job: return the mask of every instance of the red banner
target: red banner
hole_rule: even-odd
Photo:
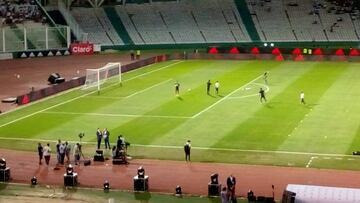
[[[70,46],[70,48],[71,54],[76,55],[92,55],[94,52],[94,44],[90,43],[72,43]]]

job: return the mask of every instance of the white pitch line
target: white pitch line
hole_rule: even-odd
[[[319,158],[317,157],[313,157],[315,156],[311,157],[307,164],[306,163],[306,168],[309,168],[311,164],[314,159]]]
[[[313,158],[318,158],[318,156],[331,156],[326,158],[330,160],[330,157],[354,157],[353,155],[343,154],[335,154],[319,153],[303,152],[289,151],[285,151],[257,150],[236,149],[226,148],[222,148],[202,147],[198,147],[192,146],[192,149],[201,150],[223,151],[241,152],[262,153],[284,154],[303,155],[310,155],[317,156]],[[175,149],[183,149],[183,146],[158,145],[151,145],[135,144],[131,144],[131,146],[140,147],[154,148]],[[57,142],[57,140],[35,139],[24,138],[4,137],[0,137],[0,140],[19,140],[24,141],[45,142]],[[82,143],[87,144],[96,144],[96,142],[92,142],[82,141]],[[68,140],[68,142],[73,143],[75,143],[79,141],[77,140]]]
[[[117,96],[103,96],[99,95],[95,96],[89,96],[91,95],[85,97],[89,98],[93,98],[106,99],[123,99],[127,97]]]
[[[148,90],[161,85],[172,80],[173,79],[169,79],[164,81],[163,81],[154,85],[144,89],[136,92],[132,94],[125,97],[125,98],[129,98],[141,93],[142,93]]]
[[[233,97],[228,97],[228,99],[239,99],[244,98],[257,96],[259,94],[250,94],[252,95],[248,95]],[[257,83],[252,83],[254,84],[265,87],[266,88],[265,90],[266,94],[270,89],[269,86],[263,84]]]
[[[56,114],[75,115],[79,115],[94,116],[98,116],[117,117],[140,117],[159,118],[171,118],[188,119],[192,117],[182,116],[175,116],[157,115],[146,115],[126,114],[118,114],[100,113],[90,113],[72,112],[66,112],[50,111],[47,111],[43,112],[40,113],[44,114]]]
[[[185,61],[179,61],[175,63],[173,63],[171,64],[155,70],[151,71],[135,76],[131,78],[131,80],[144,76],[152,73],[155,72],[159,71],[174,65],[184,62]],[[126,80],[123,81],[126,81],[130,80],[130,79]]]
[[[97,90],[90,92],[80,96],[74,98],[57,104],[51,106],[41,110],[35,112],[19,118],[13,120],[4,124],[0,125],[0,128],[16,122],[27,118],[43,112],[48,110],[76,100],[97,92]],[[123,81],[124,82],[132,80],[142,76],[147,75],[154,72],[170,67],[179,63],[183,62],[184,61],[179,61],[175,63],[173,63],[171,64],[158,69],[141,74]],[[106,89],[113,86],[118,85],[117,83],[103,88],[104,89]]]
[[[211,105],[204,109],[198,113],[192,116],[194,118],[198,117],[198,116],[212,108],[229,97],[240,89],[247,86],[248,85],[252,83],[262,77],[263,77],[263,74],[261,74],[261,75],[252,80],[244,85],[236,89],[227,95]]]

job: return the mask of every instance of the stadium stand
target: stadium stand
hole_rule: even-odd
[[[356,31],[358,30],[359,24],[356,17],[353,22],[349,13],[344,11],[342,7],[327,1],[321,0],[314,1],[310,0],[297,1],[289,0],[275,0],[269,1],[247,0],[248,5],[256,28],[262,41],[356,41],[360,39]]]
[[[111,41],[107,31],[100,22],[97,17],[95,10],[92,8],[73,8],[71,12],[74,17],[76,20],[80,25],[84,32],[88,33],[88,40],[92,42],[107,45],[111,45],[115,44]],[[106,16],[102,16],[107,18]],[[108,31],[111,32],[113,31]]]
[[[125,6],[105,7],[105,12],[97,10],[95,15],[90,8],[73,8],[72,13],[84,31],[89,33],[89,40],[96,43],[107,44],[118,44],[113,35],[116,33],[124,44],[175,44],[217,42],[246,42],[250,41],[249,35],[235,4],[233,0],[211,0],[207,1],[197,0],[185,0],[178,2],[175,1],[138,4],[128,4]],[[98,34],[99,30],[105,30],[106,34]],[[85,19],[94,19],[92,23]],[[121,19],[120,23],[117,19]]]
[[[260,39],[263,41],[296,41],[296,38],[293,32],[289,21],[286,15],[282,0],[264,1],[251,0],[247,0],[250,12],[253,20],[257,29],[260,34]]]

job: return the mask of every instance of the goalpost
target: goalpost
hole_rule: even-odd
[[[85,83],[83,89],[96,88],[99,93],[101,88],[106,82],[106,84],[111,83],[120,83],[120,85],[122,81],[121,74],[121,64],[119,63],[109,63],[104,66],[100,68],[96,69],[87,69],[86,72],[86,78]]]

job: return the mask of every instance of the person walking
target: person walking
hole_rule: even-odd
[[[39,165],[43,164],[42,163],[43,155],[43,148],[41,144],[42,143],[38,143],[38,149],[39,161]]]
[[[98,127],[96,132],[97,140],[97,149],[100,149],[101,141],[103,136],[101,131]]]
[[[106,129],[108,128],[105,128],[102,134],[104,139],[105,145],[105,149],[111,149],[109,140],[110,132]]]
[[[190,157],[191,149],[191,144],[190,142],[192,141],[188,140],[185,144],[184,146],[185,158],[186,161],[191,161]]]
[[[48,164],[49,166],[50,159],[51,153],[50,155],[51,151],[50,145],[48,142],[47,144],[43,149],[43,155],[47,166]]]

